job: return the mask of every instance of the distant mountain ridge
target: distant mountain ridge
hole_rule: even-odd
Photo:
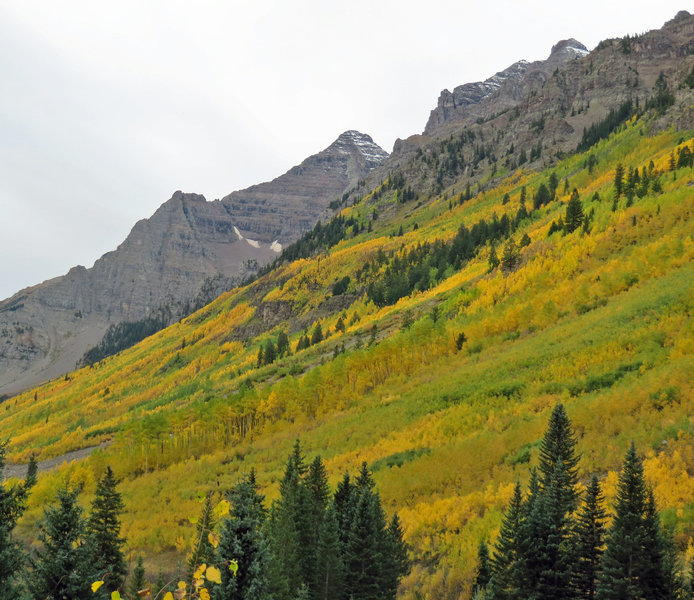
[[[97,343],[111,324],[140,319],[164,304],[190,301],[207,279],[224,276],[228,285],[239,281],[276,257],[284,245],[292,242],[319,220],[332,214],[329,204],[354,186],[389,155],[367,135],[351,130],[342,134],[328,147],[272,181],[231,194],[220,201],[207,202],[202,195],[178,191],[149,218],[138,222],[117,249],[104,255],[89,269],[78,265],[64,275],[23,290],[0,303],[0,394],[14,393],[28,386],[62,374],[73,368],[86,350]]]

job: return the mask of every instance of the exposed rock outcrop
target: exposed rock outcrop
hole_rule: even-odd
[[[232,194],[220,201],[209,202],[201,195],[177,192],[149,218],[139,221],[122,244],[96,261],[92,268],[74,267],[65,275],[21,291],[0,304],[0,394],[10,394],[38,382],[58,376],[73,368],[85,351],[99,341],[110,324],[140,319],[159,306],[193,299],[206,279],[219,275],[238,280],[277,256],[283,247],[314,226],[317,220],[330,215],[329,204],[353,186],[388,155],[367,136],[356,131],[347,131],[327,148],[276,179]]]

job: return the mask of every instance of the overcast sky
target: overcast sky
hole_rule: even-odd
[[[556,41],[573,36],[591,49],[603,38],[644,32],[661,26],[685,6],[680,2],[587,1],[577,2],[499,0],[495,2],[379,0],[133,1],[0,1],[0,300],[24,287],[64,273],[76,263],[90,267],[99,256],[120,244],[136,221],[150,215],[177,190],[202,193],[210,200],[277,176],[328,145],[345,129],[359,129],[390,152],[396,138],[421,132],[441,90],[485,78],[521,59],[545,59]]]

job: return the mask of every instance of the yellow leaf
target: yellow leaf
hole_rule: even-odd
[[[217,548],[219,544],[219,537],[215,534],[211,532],[211,533],[208,534],[208,539],[209,543],[214,547],[212,548]]]
[[[198,523],[199,519],[199,517],[197,516],[192,516],[188,518],[189,522],[194,525]]]
[[[167,592],[164,597],[163,600],[175,600],[173,599],[173,595],[171,592]]]
[[[199,596],[200,600],[210,600],[210,595],[207,589],[202,587],[199,591]]]
[[[178,588],[181,589],[185,590],[187,586],[186,582],[181,580],[181,581],[178,582]]]
[[[206,572],[206,576],[207,580],[221,585],[221,573],[219,569],[213,566],[209,566]]]
[[[193,583],[193,584],[195,588],[199,588],[203,586],[204,584],[204,579],[200,577],[195,578],[194,576]]]
[[[103,579],[99,581],[96,581],[91,584],[91,588],[92,592],[96,592],[104,583]]]
[[[119,591],[116,590],[111,593],[111,600],[121,600],[121,597]]]
[[[226,516],[229,512],[231,506],[229,500],[223,499],[216,505],[213,512],[216,516],[221,517]]]
[[[193,575],[193,579],[198,579],[202,578],[205,571],[207,567],[205,563],[204,563],[198,566],[197,567]]]

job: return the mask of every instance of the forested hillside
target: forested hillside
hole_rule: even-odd
[[[426,173],[428,154],[414,155],[409,167],[385,176],[330,222],[317,225],[251,283],[225,294],[193,315],[120,353],[7,400],[0,407],[0,437],[9,438],[8,462],[27,462],[34,453],[39,460],[102,444],[89,458],[40,475],[14,532],[29,547],[36,546],[36,522],[66,483],[88,504],[108,465],[120,481],[125,552],[132,565],[141,554],[148,580],[177,576],[196,545],[200,494],[218,502],[252,473],[267,507],[285,493],[286,460],[298,438],[307,458],[321,457],[330,489],[367,464],[387,516],[397,512],[411,567],[398,588],[400,598],[471,598],[481,541],[493,547],[512,499],[532,484],[531,469],[542,464],[542,439],[553,410],[561,403],[575,435],[575,495],[582,498],[595,476],[610,513],[618,503],[621,464],[632,443],[663,527],[672,533],[674,555],[684,574],[694,557],[694,424],[692,417],[694,358],[694,129],[661,126],[678,104],[655,95],[656,100],[611,113],[602,125],[586,132],[581,151],[551,158],[544,168],[498,168],[488,157],[481,158],[477,181],[454,169],[431,191],[406,179],[418,166]],[[451,150],[468,135],[462,131],[440,145]],[[687,80],[672,92],[689,93]]]

